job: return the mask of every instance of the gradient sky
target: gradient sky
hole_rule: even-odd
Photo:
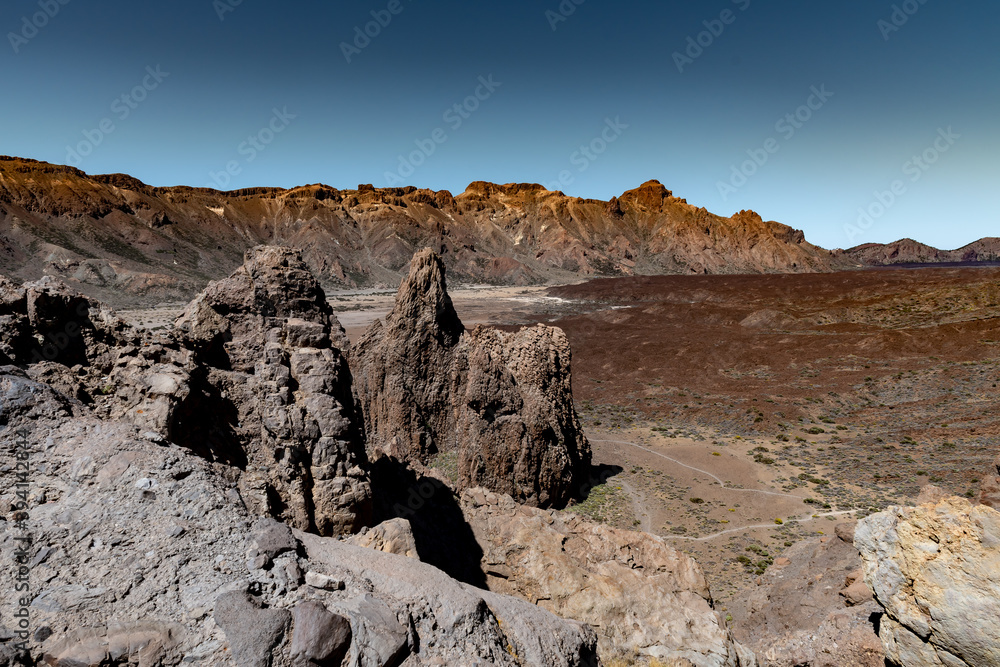
[[[680,2],[387,0],[326,2],[243,0],[6,0],[0,10],[0,74],[5,92],[0,153],[76,165],[88,173],[126,172],[154,185],[292,186],[320,182],[341,188],[391,185],[388,173],[403,174],[405,183],[460,193],[470,181],[539,182],[577,196],[607,199],[654,177],[687,201],[726,216],[744,208],[804,230],[810,241],[831,248],[909,237],[950,249],[984,236],[1000,236],[996,199],[1000,144],[1000,4],[993,0],[909,0],[886,1],[721,0]],[[392,17],[349,61],[343,50],[374,16]],[[689,38],[707,44],[679,68],[676,55],[690,48]],[[821,104],[810,90],[824,88],[834,94]],[[806,122],[778,122],[797,111]],[[489,94],[480,77],[501,84]],[[926,152],[933,165],[910,162]],[[859,208],[874,214],[861,227]]]

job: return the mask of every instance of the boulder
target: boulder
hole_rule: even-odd
[[[381,322],[375,322],[350,352],[370,448],[378,448],[405,463],[454,466],[458,489],[480,486],[511,495],[519,502],[539,506],[561,505],[571,497],[580,478],[589,472],[591,452],[572,404],[570,347],[563,331],[542,325],[511,334],[483,327],[467,333],[456,313],[447,292],[444,265],[436,254],[427,249],[413,256],[408,277],[401,283],[392,312]]]
[[[749,667],[757,664],[752,653],[734,642],[714,606],[707,581],[695,561],[666,544],[661,538],[645,533],[621,530],[584,520],[576,515],[518,505],[510,498],[479,488],[463,492],[460,506],[483,551],[482,561],[490,591],[525,599],[564,618],[588,623],[597,630],[602,659],[643,658],[706,667]]]
[[[320,603],[313,600],[296,605],[292,611],[293,621],[293,632],[290,650],[291,663],[295,666],[339,667],[350,646],[352,637],[350,621],[344,617],[330,612]]]
[[[346,542],[363,547],[407,557],[419,559],[414,535],[409,521],[402,518],[395,518],[381,523],[374,527],[354,536],[349,537]]]
[[[983,667],[1000,664],[1000,512],[984,505],[975,506],[965,499],[953,497],[915,507],[893,507],[859,521],[855,541],[864,562],[865,581],[883,610],[879,633],[889,662],[908,667]]]
[[[270,667],[276,663],[276,656],[280,661],[282,644],[288,641],[286,637],[291,623],[292,615],[287,609],[264,609],[260,601],[244,592],[230,591],[220,596],[215,603],[214,619],[224,631],[237,667]]]

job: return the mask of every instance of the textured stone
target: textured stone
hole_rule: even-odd
[[[355,407],[350,370],[341,351],[347,340],[319,285],[295,249],[263,246],[247,251],[243,266],[228,278],[213,283],[189,305],[176,324],[191,341],[199,376],[190,399],[177,408],[177,419],[194,426],[184,442],[208,458],[222,458],[247,470],[240,480],[241,495],[255,513],[280,519],[300,529],[331,535],[353,532],[369,521],[371,508],[370,487],[363,469],[365,462],[363,426]],[[203,442],[216,443],[205,449]]]
[[[292,610],[293,622],[293,630],[290,655],[293,666],[310,665],[321,667],[339,667],[350,646],[352,635],[350,621],[345,617],[331,613],[320,602],[310,601],[296,605]]]
[[[359,546],[411,558],[419,559],[415,539],[410,524],[406,519],[396,518],[384,522],[360,534],[352,536],[345,541],[349,543]]]
[[[280,654],[280,645],[286,640],[285,636],[290,626],[292,614],[284,609],[265,609],[256,599],[244,592],[234,591],[222,594],[215,602],[214,618],[225,633],[237,667],[272,667],[276,653]]]
[[[288,526],[269,518],[263,518],[255,524],[252,538],[258,552],[271,560],[284,553],[297,551],[299,544]]]
[[[694,560],[669,546],[659,537],[588,522],[575,515],[519,506],[511,498],[480,489],[469,489],[462,494],[462,511],[483,550],[483,565],[491,591],[521,597],[560,616],[590,624],[597,630],[604,659],[640,656],[666,661],[683,659],[698,667],[750,667],[756,664],[753,655],[735,644],[713,606],[708,584]]]
[[[879,611],[861,577],[861,560],[852,543],[855,523],[837,524],[834,531],[839,539],[815,537],[800,541],[783,552],[755,586],[727,605],[733,618],[732,626],[735,638],[755,651],[762,664],[768,667],[884,667],[884,652],[871,620],[872,614]]]
[[[975,506],[962,498],[948,498],[918,507],[893,507],[859,521],[855,541],[864,562],[866,583],[885,612],[880,625],[880,636],[889,660],[907,667],[984,667],[1000,664],[1000,512],[983,505]]]
[[[413,257],[409,275],[400,286],[393,309],[383,324],[377,321],[351,351],[357,391],[362,405],[370,447],[377,447],[406,463],[429,464],[451,457],[457,470],[458,488],[481,486],[507,494],[524,503],[541,506],[559,505],[570,497],[580,476],[589,472],[591,453],[572,404],[569,343],[561,330],[540,326],[511,334],[481,327],[466,333],[448,297],[443,262],[434,252],[425,249]]]
[[[13,471],[23,441],[28,445],[32,469],[29,514],[35,545],[29,552],[34,596],[31,606],[32,624],[51,633],[37,633],[22,664],[43,664],[46,654],[68,666],[126,664],[173,667],[183,664],[290,666],[294,629],[288,634],[289,610],[312,601],[351,621],[353,664],[370,665],[407,656],[408,665],[495,665],[552,664],[592,667],[596,638],[589,627],[561,619],[520,599],[494,599],[415,559],[344,544],[335,539],[293,531],[292,538],[302,547],[288,551],[287,530],[259,521],[232,493],[234,481],[229,470],[172,443],[153,441],[132,424],[99,419],[89,410],[9,367],[0,368],[0,469]],[[0,599],[16,600],[13,523],[0,521],[0,547],[13,557],[0,559]],[[279,532],[271,568],[247,570],[244,564],[257,545],[269,549],[270,539],[261,539],[260,524]],[[343,584],[331,590],[298,585],[303,571],[324,573]],[[17,477],[0,474],[0,497],[9,497]],[[518,661],[511,650],[549,657],[528,663]],[[4,653],[4,631],[0,627],[0,661],[18,661],[12,652]],[[107,619],[142,619],[117,626]],[[185,527],[172,538],[168,527]]]

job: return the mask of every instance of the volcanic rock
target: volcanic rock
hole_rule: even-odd
[[[527,602],[474,589],[417,560],[348,545],[315,534],[284,530],[254,517],[238,499],[233,482],[218,473],[217,466],[182,447],[147,437],[134,424],[97,418],[89,408],[65,398],[12,367],[0,367],[0,467],[12,471],[27,451],[31,472],[28,505],[0,520],[0,546],[13,557],[0,560],[0,597],[16,601],[17,563],[13,555],[27,533],[26,559],[31,565],[31,623],[39,630],[26,639],[25,664],[175,666],[183,664],[252,665],[334,664],[343,653],[351,665],[565,665],[581,667],[596,665],[596,637],[590,627],[560,618]],[[301,585],[298,574],[312,571],[344,583],[326,590]],[[17,660],[14,642],[21,640],[9,627],[0,628],[0,655]],[[0,499],[16,500],[15,475],[0,476]],[[259,549],[275,558],[269,566],[258,567],[246,557]]]
[[[865,581],[884,610],[879,633],[889,662],[908,667],[984,667],[1000,664],[1000,512],[983,505],[975,506],[965,499],[954,497],[916,507],[894,507],[860,520],[854,540],[864,562]]]
[[[457,466],[457,482],[459,489],[480,486],[511,495],[520,502],[541,506],[564,503],[572,494],[578,477],[589,470],[591,454],[573,407],[570,382],[571,352],[563,331],[545,325],[510,333],[482,327],[467,333],[448,298],[443,261],[428,248],[414,256],[408,278],[401,283],[393,310],[383,322],[375,322],[350,352],[370,447],[377,447],[402,461],[427,465],[452,457]]]
[[[645,533],[621,530],[586,521],[575,515],[517,505],[510,497],[472,488],[461,495],[461,508],[483,551],[482,564],[491,591],[523,598],[563,617],[585,622],[597,629],[600,648],[604,659],[640,656],[699,667],[749,667],[757,664],[753,653],[734,642],[713,605],[707,581],[695,561],[667,545],[661,538]]]
[[[762,664],[768,667],[884,667],[885,654],[870,618],[881,612],[862,578],[861,559],[853,544],[854,523],[836,525],[836,537],[815,537],[803,540],[784,551],[766,571],[758,586],[742,594],[728,606],[733,617],[733,633],[735,638],[755,651]]]
[[[1000,455],[994,461],[991,468],[981,482],[978,500],[980,504],[986,505],[995,509],[1000,510]]]
[[[175,420],[187,429],[186,443],[197,449],[199,440],[212,443],[211,451],[202,451],[205,456],[220,456],[244,468],[240,481],[241,494],[253,512],[287,521],[292,526],[326,535],[353,532],[370,519],[370,490],[365,473],[364,434],[353,396],[351,372],[342,351],[347,339],[321,288],[296,250],[264,246],[247,251],[244,265],[229,278],[213,283],[188,306],[176,325],[193,341],[197,378],[193,396],[180,404]],[[163,384],[173,388],[172,377],[159,373]]]

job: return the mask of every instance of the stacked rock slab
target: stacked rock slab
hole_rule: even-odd
[[[510,333],[482,327],[466,332],[447,294],[444,264],[432,250],[424,250],[413,256],[408,277],[401,283],[393,309],[383,322],[376,322],[350,352],[356,388],[363,409],[369,447],[378,447],[396,458],[410,463],[433,464],[438,457],[455,457],[459,489],[479,486],[510,495],[525,504],[544,506],[563,504],[571,495],[579,478],[588,472],[592,455],[572,404],[570,381],[571,352],[565,333],[556,328],[541,326]]]
[[[246,459],[237,461],[244,469],[240,479],[240,491],[253,512],[278,518],[295,527],[328,535],[352,532],[370,519],[370,488],[362,467],[365,463],[364,438],[353,395],[351,374],[342,351],[347,339],[320,286],[302,260],[299,250],[263,246],[247,251],[244,265],[228,278],[213,283],[187,307],[176,326],[192,339],[197,358],[199,395],[188,401],[177,416],[223,450],[234,445]]]
[[[914,507],[894,507],[861,520],[856,530],[855,541],[865,565],[865,581],[884,610],[879,632],[889,663],[909,667],[986,667],[1000,664],[1000,512],[983,505],[975,506],[965,499],[953,497]]]

